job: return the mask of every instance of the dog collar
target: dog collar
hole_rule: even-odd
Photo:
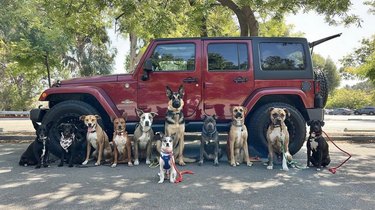
[[[61,147],[66,151],[64,152],[68,152],[68,148],[72,145],[73,142],[75,137],[74,133],[70,136],[72,137],[66,138],[64,137],[63,133],[61,133],[61,137],[60,142]]]
[[[214,135],[217,131],[215,126],[215,128],[211,133],[207,131],[206,130],[204,126],[202,128],[202,132],[208,136],[208,137],[213,138]]]

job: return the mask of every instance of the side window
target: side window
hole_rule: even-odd
[[[306,66],[303,45],[299,43],[260,43],[260,55],[261,69],[264,70],[304,70]]]
[[[151,57],[153,61],[154,69],[156,71],[186,71],[195,69],[195,45],[191,43],[184,43],[182,44],[161,44],[156,47]]]
[[[243,43],[217,43],[213,44],[209,44],[207,49],[208,53],[208,71],[233,70],[247,70],[249,65],[248,55],[247,44]]]

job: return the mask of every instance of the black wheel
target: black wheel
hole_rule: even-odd
[[[270,123],[270,118],[268,110],[272,107],[287,108],[290,113],[290,117],[287,117],[285,123],[288,128],[289,136],[290,136],[289,143],[289,152],[293,155],[299,151],[303,145],[306,137],[306,122],[300,112],[294,107],[288,104],[284,103],[275,102],[266,104],[258,108],[252,115],[247,122],[247,127],[249,131],[249,135],[248,142],[250,150],[250,153],[252,156],[257,155],[261,157],[267,157],[268,153],[266,135],[267,129]]]
[[[374,112],[370,111],[369,114],[370,115],[374,115]]]
[[[50,128],[49,132],[49,136],[51,140],[52,145],[59,141],[60,136],[57,129],[57,126],[62,123],[71,123],[75,124],[78,128],[82,126],[83,122],[79,120],[80,115],[95,114],[99,114],[95,108],[88,104],[80,101],[69,100],[59,103],[54,106],[48,111],[43,119],[42,123],[45,124],[52,122],[51,130]],[[58,156],[59,150],[53,147],[51,149],[52,154]]]
[[[319,81],[320,85],[320,92],[319,92],[323,99],[323,106],[324,108],[327,102],[328,96],[328,82],[327,78],[325,74],[322,70],[316,69],[314,70],[315,80],[318,81]]]
[[[354,112],[355,115],[359,115],[360,113],[357,111]]]

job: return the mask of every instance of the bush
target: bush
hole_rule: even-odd
[[[343,107],[347,108],[354,109],[360,108],[364,106],[373,105],[374,101],[372,100],[373,94],[374,93],[363,91],[363,90],[341,89],[337,89],[328,97],[328,101],[326,107],[327,108],[332,108]]]

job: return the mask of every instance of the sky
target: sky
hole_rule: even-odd
[[[362,0],[353,0],[353,4],[351,12],[360,16],[363,21],[361,24],[362,27],[358,27],[354,25],[347,27],[341,26],[331,26],[324,22],[324,17],[312,12],[306,14],[302,13],[298,13],[295,15],[289,15],[286,19],[287,24],[294,24],[294,32],[301,32],[305,34],[305,38],[310,42],[329,36],[340,33],[342,33],[341,37],[333,39],[315,47],[314,52],[319,54],[326,58],[329,57],[335,62],[338,67],[340,66],[339,59],[352,52],[356,48],[360,47],[360,41],[364,38],[370,38],[375,32],[375,15],[368,14],[368,7],[362,4]],[[114,29],[109,29],[108,31],[112,41],[112,46],[117,49],[118,52],[115,60],[114,73],[124,73],[125,71],[123,66],[125,57],[129,50],[129,41],[117,32],[116,35]]]

